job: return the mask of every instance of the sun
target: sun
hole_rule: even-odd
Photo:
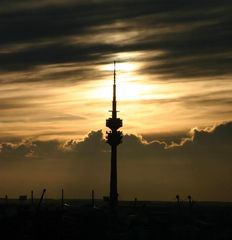
[[[138,68],[137,64],[135,63],[121,62],[116,62],[116,75],[117,95],[117,99],[120,100],[126,100],[139,99],[143,93],[145,87],[138,78],[135,73]],[[108,64],[100,66],[100,71],[106,71],[110,73],[106,75],[108,76],[97,83],[98,84],[95,89],[91,94],[92,97],[100,99],[111,99],[112,97],[112,90],[113,78],[114,64],[112,63],[113,64]]]
[[[134,100],[138,101],[144,99],[146,99],[148,95],[150,96],[150,87],[142,83],[142,81],[135,81],[131,80],[132,76],[126,76],[124,75],[119,77],[117,77],[116,88],[117,99],[118,101],[125,100],[125,101]],[[93,87],[91,92],[87,95],[91,98],[102,100],[108,100],[112,99],[113,91],[113,78],[111,79],[107,78],[109,79],[98,81],[98,84]]]
[[[137,67],[135,63],[121,62],[116,62],[116,72],[118,73],[125,72],[123,73],[128,72],[133,72]],[[103,65],[100,69],[100,70],[105,71],[113,71],[114,69],[114,64],[105,64],[107,65]]]

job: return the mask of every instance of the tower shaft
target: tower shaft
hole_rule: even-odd
[[[116,207],[118,203],[118,199],[117,184],[117,147],[116,145],[112,145],[111,148],[111,167],[110,184],[110,199],[111,207]]]

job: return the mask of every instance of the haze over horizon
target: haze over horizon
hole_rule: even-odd
[[[119,116],[124,120],[123,132],[125,136],[123,142],[119,147],[119,197],[123,199],[173,200],[177,193],[185,198],[190,194],[196,199],[205,200],[232,201],[232,113],[231,109],[232,97],[232,66],[231,62],[232,44],[231,15],[232,5],[229,0],[206,0],[200,1],[166,0],[133,0],[116,1],[106,0],[49,0],[43,1],[25,0],[21,1],[12,0],[1,3],[0,18],[1,23],[0,56],[0,193],[15,196],[34,189],[48,188],[49,196],[56,197],[63,186],[69,197],[88,197],[92,188],[99,196],[108,195],[110,150],[104,140],[106,128],[105,121],[110,115],[108,111],[111,107],[113,74],[112,73],[113,61],[117,60],[117,87]]]

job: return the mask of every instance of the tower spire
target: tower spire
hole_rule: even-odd
[[[116,61],[114,61],[114,84],[116,84]]]
[[[112,211],[113,209],[114,211],[118,204],[118,200],[117,181],[117,147],[122,141],[122,132],[117,130],[122,126],[122,120],[119,118],[117,118],[117,111],[116,90],[116,63],[114,60],[114,72],[113,91],[112,112],[112,117],[107,119],[106,121],[106,125],[110,130],[107,134],[106,139],[107,137],[107,142],[111,147],[111,163],[110,184],[110,204]]]
[[[112,110],[112,118],[117,118],[117,108],[116,93],[116,61],[114,61],[114,75],[113,90],[113,95]]]

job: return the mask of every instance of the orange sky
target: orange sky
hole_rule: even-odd
[[[42,82],[24,83],[13,83],[5,84],[0,86],[1,95],[0,97],[3,107],[1,114],[1,124],[0,129],[2,138],[7,137],[32,137],[42,139],[65,139],[75,137],[79,139],[84,137],[90,130],[105,129],[105,120],[109,115],[108,111],[111,107],[112,93],[112,72],[107,65],[94,65],[90,66],[87,73],[90,79],[85,79],[79,82],[70,84],[71,79],[68,77],[63,78],[61,83],[55,85],[51,82],[46,83],[46,74],[50,73],[59,74],[60,70],[70,71],[78,67],[74,64],[67,66],[61,64],[57,65],[48,66],[44,69],[35,70],[31,73],[35,79],[45,75]],[[230,104],[232,87],[232,83],[229,77],[214,77],[213,81],[210,77],[184,80],[173,79],[169,81],[162,81],[159,75],[153,74],[147,74],[143,69],[144,65],[140,63],[138,58],[138,62],[130,62],[120,63],[118,67],[117,78],[117,85],[118,105],[120,112],[120,116],[124,121],[124,132],[131,133],[148,134],[178,132],[185,131],[196,126],[207,126],[231,119]],[[91,71],[100,77],[91,81]],[[9,74],[5,74],[5,78],[12,77],[16,77]],[[76,79],[75,75],[70,78]]]
[[[105,121],[110,115],[112,97],[113,69],[113,61],[117,61],[117,92],[119,116],[123,121],[123,143],[119,148],[119,189],[121,199],[132,199],[136,196],[140,199],[172,200],[177,193],[186,196],[191,193],[198,199],[209,200],[232,201],[231,157],[232,131],[231,119],[232,87],[231,40],[232,36],[231,21],[232,4],[226,0],[184,0],[117,0],[65,0],[19,1],[13,0],[1,2],[0,15],[0,168],[0,190],[16,196],[20,193],[30,191],[32,187],[38,192],[46,186],[50,189],[50,196],[57,197],[61,187],[65,187],[67,195],[71,197],[87,197],[93,187],[99,196],[106,195],[108,191],[110,149],[103,139],[106,131]]]

